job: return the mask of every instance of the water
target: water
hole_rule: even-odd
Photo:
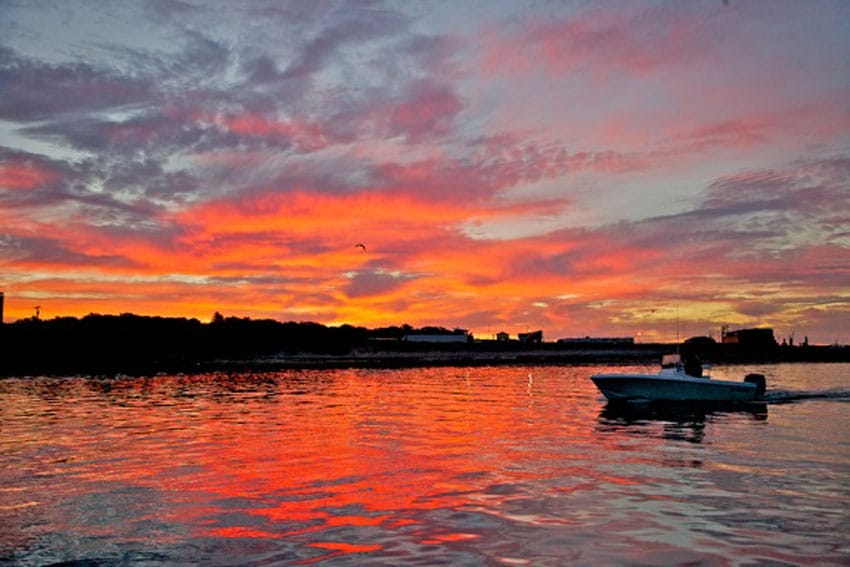
[[[0,561],[28,566],[75,560],[90,564],[157,564],[265,565],[269,564],[646,565],[850,564],[850,488],[850,364],[717,367],[714,376],[735,379],[755,370],[768,376],[769,403],[720,411],[611,411],[587,377],[605,367],[440,368],[384,371],[349,370],[111,379],[77,377],[0,380]]]

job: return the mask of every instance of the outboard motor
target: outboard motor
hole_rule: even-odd
[[[756,394],[757,398],[761,398],[764,394],[766,390],[766,380],[764,375],[756,373],[753,373],[745,375],[744,382],[753,383],[756,385]]]

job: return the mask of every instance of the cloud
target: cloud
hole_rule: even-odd
[[[0,84],[4,85],[3,95],[0,99],[0,118],[13,122],[30,122],[77,115],[88,112],[122,108],[128,105],[140,104],[148,101],[154,91],[152,84],[146,80],[127,77],[108,70],[99,69],[85,63],[63,64],[52,64],[21,56],[12,49],[0,47]]]
[[[375,3],[252,3],[215,6],[165,1],[111,6],[97,21],[75,3],[62,11],[19,4],[8,8],[0,45],[0,206],[4,283],[15,282],[9,293],[88,297],[102,310],[126,310],[127,301],[153,312],[170,309],[204,318],[229,306],[243,315],[313,317],[325,322],[442,324],[550,327],[553,334],[650,332],[647,312],[679,301],[692,307],[688,319],[705,327],[712,319],[741,324],[765,317],[787,324],[820,320],[836,326],[818,297],[829,298],[829,313],[846,311],[848,225],[847,86],[841,71],[849,49],[838,3],[833,18],[808,5],[569,5],[415,6]],[[355,242],[365,242],[368,254],[355,253]]]
[[[120,120],[106,119],[99,116],[86,116],[65,120],[57,120],[46,124],[19,129],[21,133],[39,137],[53,138],[73,147],[93,153],[108,153],[130,158],[140,155],[158,155],[162,157],[173,151],[190,151],[197,146],[210,145],[209,137],[218,136],[220,133],[189,120],[178,111],[166,108],[161,110],[146,111]],[[228,145],[227,140],[219,140],[215,145]]]
[[[688,151],[705,151],[720,147],[726,148],[733,147],[750,147],[762,143],[766,140],[765,129],[765,124],[738,120],[728,120],[718,123],[698,126],[687,131],[675,135],[673,141],[679,144],[684,144],[688,146]]]
[[[711,31],[705,19],[701,20],[686,12],[668,8],[627,5],[615,10],[600,6],[572,13],[565,17],[534,17],[521,20],[499,30],[491,28],[483,38],[487,47],[484,53],[483,66],[491,72],[521,73],[541,67],[553,74],[576,72],[603,74],[623,72],[645,75],[670,64],[698,60],[707,46]]]
[[[787,250],[802,247],[831,244],[847,244],[847,215],[844,211],[850,210],[850,196],[846,189],[846,181],[850,176],[850,160],[846,155],[827,159],[797,162],[786,168],[745,172],[719,179],[708,188],[703,215],[726,220],[729,229],[741,230],[759,230],[773,235],[769,241],[751,243],[752,247],[759,249]]]
[[[119,267],[126,268],[135,267],[134,263],[121,255],[105,254],[91,254],[70,248],[64,243],[48,237],[12,237],[0,234],[0,262],[7,263],[12,262],[20,266],[37,267],[38,269],[82,266],[93,267]]]
[[[404,29],[407,24],[407,19],[403,14],[389,10],[362,7],[364,8],[344,9],[330,16],[331,24],[322,29],[302,45],[300,52],[288,65],[281,75],[282,79],[311,75],[324,68],[330,59],[345,45],[365,42],[376,38],[394,34]]]
[[[356,298],[368,296],[386,295],[399,289],[408,281],[415,279],[420,276],[409,274],[404,274],[377,269],[373,271],[359,272],[355,272],[349,276],[350,283],[344,290],[349,297]]]
[[[390,112],[390,130],[393,135],[403,134],[412,142],[424,139],[431,139],[451,132],[454,118],[463,109],[463,103],[451,88],[431,82],[422,81],[409,85],[407,98],[393,107]]]
[[[91,227],[98,226],[119,225],[129,230],[145,228],[150,229],[162,207],[137,193],[122,191],[98,191],[93,188],[96,182],[103,182],[109,187],[110,179],[95,161],[84,161],[71,164],[61,160],[55,160],[39,155],[0,147],[0,171],[4,171],[12,183],[30,183],[26,190],[3,191],[4,186],[0,184],[0,217],[4,222],[4,231],[29,230],[33,227],[43,227],[55,222],[72,223]],[[123,167],[130,168],[124,173],[131,177],[144,177],[152,173],[150,169],[142,166],[140,171],[132,171],[133,165],[124,163]]]
[[[254,141],[260,141],[263,147],[272,148],[278,151],[284,151],[292,149],[300,153],[311,153],[322,149],[331,143],[329,137],[331,133],[323,124],[297,119],[281,119],[276,116],[264,116],[248,112],[213,118],[226,132],[231,132],[237,136],[241,147],[244,148]]]
[[[8,191],[30,190],[51,185],[59,180],[63,173],[62,168],[53,163],[49,160],[40,156],[7,148],[0,146],[0,190],[4,189]]]

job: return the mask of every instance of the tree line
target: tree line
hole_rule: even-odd
[[[284,322],[268,319],[225,317],[217,312],[208,323],[194,318],[147,316],[125,313],[118,315],[90,314],[81,318],[65,317],[43,320],[34,317],[0,325],[0,375],[18,374],[22,371],[45,372],[81,371],[86,372],[126,367],[137,371],[158,368],[184,367],[190,361],[204,362],[219,359],[238,359],[282,353],[303,353],[337,355],[349,354],[353,349],[366,347],[371,339],[400,339],[406,334],[425,330],[449,332],[439,327],[419,329],[406,325],[371,329],[349,325],[331,327],[313,322]]]

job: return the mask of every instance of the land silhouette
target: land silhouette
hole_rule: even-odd
[[[34,317],[0,325],[0,376],[91,374],[151,375],[155,373],[272,370],[289,368],[394,367],[451,365],[558,364],[601,364],[656,363],[662,355],[679,349],[699,355],[703,360],[716,363],[802,361],[850,361],[850,347],[798,346],[779,345],[773,340],[756,344],[720,344],[707,337],[693,337],[681,345],[660,343],[609,344],[603,341],[596,343],[522,342],[518,340],[475,340],[461,331],[435,327],[394,326],[371,329],[350,325],[328,326],[312,322],[280,322],[275,320],[225,317],[217,312],[208,323],[195,319],[124,314],[118,315],[91,314],[81,318],[62,317],[46,320]],[[460,334],[468,338],[444,343],[408,340],[412,337],[439,336],[456,338]]]

